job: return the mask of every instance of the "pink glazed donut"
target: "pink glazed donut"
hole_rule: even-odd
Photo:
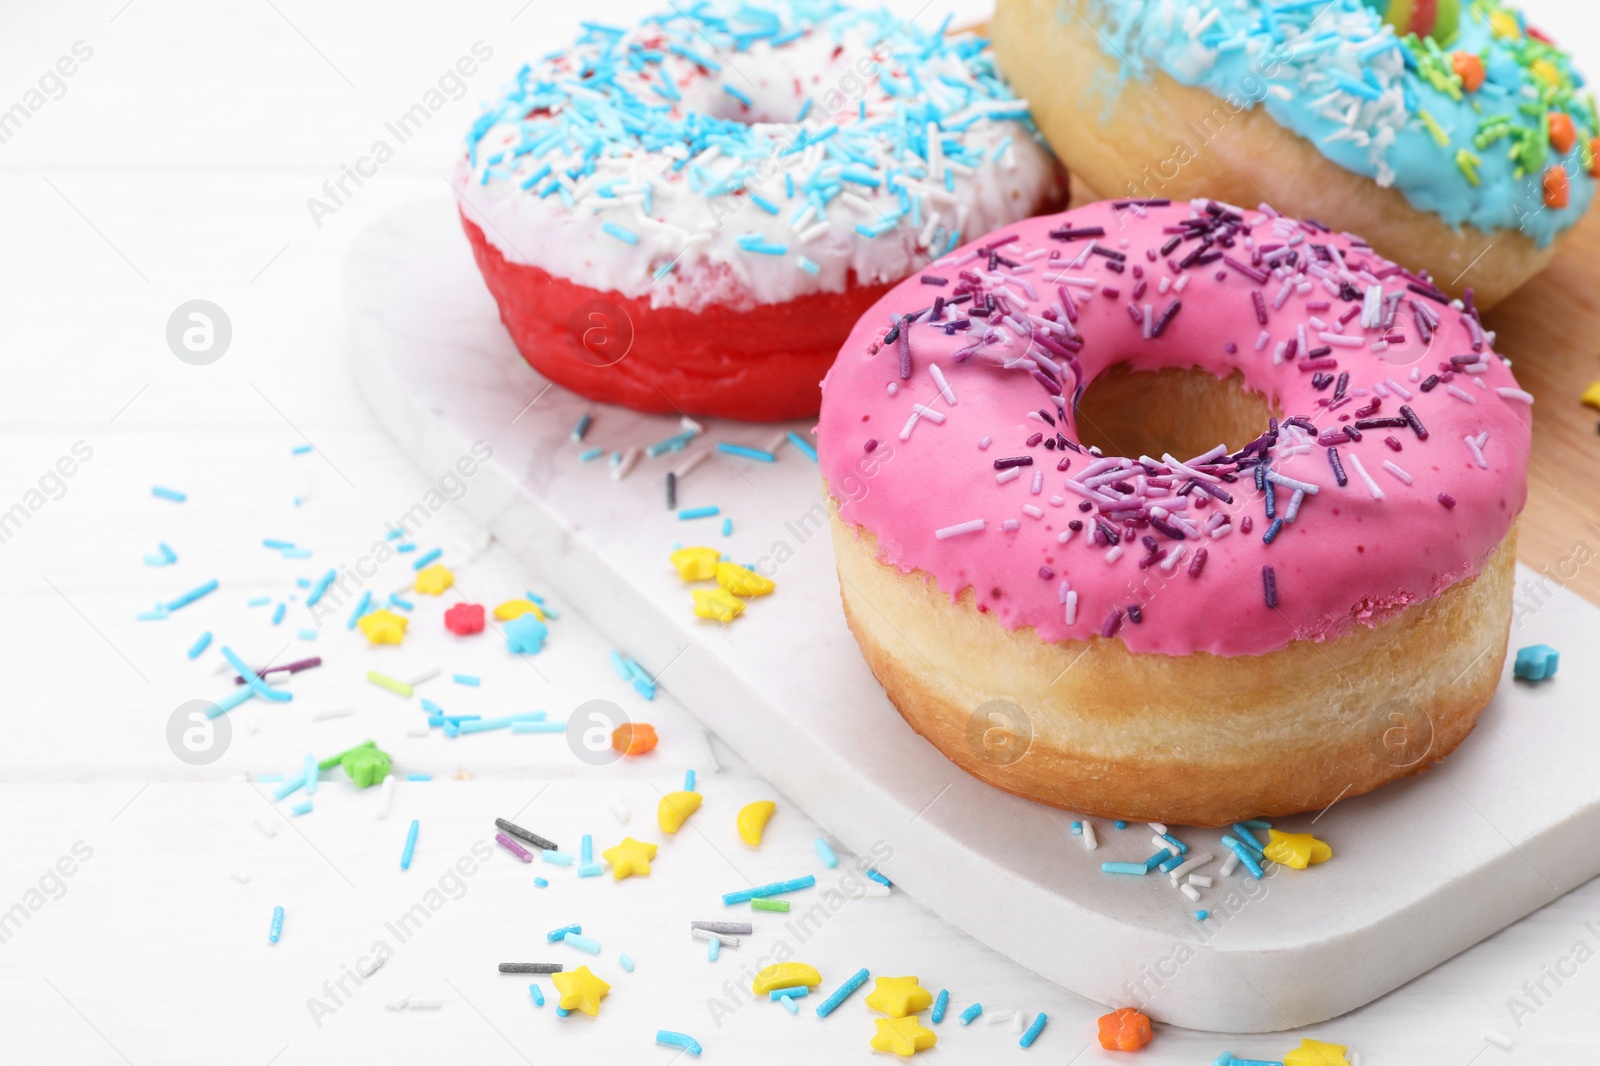
[[[859,322],[825,381],[819,435],[846,618],[876,676],[909,724],[967,772],[1023,796],[1098,816],[1204,825],[1311,810],[1426,768],[1464,740],[1500,679],[1511,615],[1516,519],[1525,503],[1532,397],[1520,390],[1474,310],[1376,255],[1364,241],[1320,225],[1206,201],[1102,203],[1009,226],[936,262],[928,273],[897,286]]]

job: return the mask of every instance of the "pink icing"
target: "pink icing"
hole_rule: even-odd
[[[1051,642],[1113,633],[1135,653],[1263,655],[1298,639],[1333,640],[1357,624],[1372,625],[1478,572],[1524,505],[1532,410],[1472,309],[1421,293],[1433,287],[1376,256],[1362,241],[1306,223],[1199,202],[1193,205],[1103,203],[1011,225],[944,258],[922,276],[946,278],[942,287],[915,277],[891,290],[857,325],[825,381],[819,431],[820,465],[845,521],[876,534],[880,562],[930,574],[952,598],[971,587],[978,606],[1009,629],[1029,627]],[[1124,459],[1118,485],[1097,485],[1095,474],[1118,466],[1083,451],[1026,443],[1037,434],[1055,441],[1057,429],[1031,411],[1057,416],[1064,440],[1078,442],[1073,396],[1096,375],[1119,363],[1141,372],[1184,367],[1242,379],[1283,411],[1286,423],[1256,442],[1226,441],[1234,451],[1186,473],[1157,456]],[[1265,493],[1256,488],[1254,465],[1264,450],[1273,473],[1315,487],[1269,545]],[[1404,405],[1422,426],[1365,428],[1351,441],[1342,427],[1402,415]],[[1291,506],[1295,486],[1268,482],[1280,519]],[[1003,482],[995,460],[1027,456],[1034,462]],[[921,311],[904,333],[910,370],[902,379],[902,346],[892,324]],[[1332,436],[1349,483],[1340,487],[1328,453]],[[997,292],[999,305],[987,320],[968,313]],[[972,296],[931,322],[930,304]],[[1107,536],[1092,537],[1098,520],[1123,540],[1116,555]],[[1200,480],[1233,498],[1231,505],[1189,483]],[[1201,547],[1207,556],[1197,576],[1190,571]],[[1063,544],[1071,520],[1085,524]],[[1269,605],[1267,566],[1277,603]],[[1057,375],[1064,400],[1047,383]]]

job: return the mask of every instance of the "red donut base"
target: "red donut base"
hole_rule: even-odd
[[[675,413],[761,422],[816,416],[820,405],[820,383],[854,325],[893,284],[858,285],[853,274],[845,292],[807,295],[781,304],[764,304],[744,312],[714,306],[698,312],[671,307],[652,307],[649,301],[571,283],[533,267],[508,261],[464,215],[461,220],[478,266],[498,306],[501,319],[522,356],[543,376],[588,398],[651,413]],[[596,300],[607,306],[591,309],[602,317],[593,319],[579,309]],[[621,359],[605,353],[606,343],[627,350]],[[585,347],[586,326],[598,342]],[[621,312],[622,324],[610,322],[613,312]]]

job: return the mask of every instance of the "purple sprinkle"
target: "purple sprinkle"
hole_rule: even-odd
[[[1151,329],[1152,337],[1160,337],[1174,316],[1181,310],[1182,304],[1181,300],[1174,299],[1161,313],[1157,318]]]
[[[1341,372],[1337,380],[1333,399],[1337,400],[1343,398],[1349,383],[1349,376],[1348,372]]]
[[[1409,425],[1405,418],[1397,416],[1386,416],[1388,417],[1358,418],[1354,425],[1356,429],[1362,431],[1376,429],[1405,428]]]
[[[1133,624],[1142,624],[1142,608],[1137,604],[1131,605],[1127,608],[1127,613],[1129,621]]]
[[[1026,439],[1025,445],[1029,447],[1034,447],[1039,445],[1043,438],[1043,432],[1036,432]]]
[[[1247,535],[1251,533],[1253,526],[1253,521],[1251,515],[1244,515],[1241,519],[1239,528],[1242,534]]]
[[[1343,467],[1336,447],[1328,447],[1327,451],[1328,459],[1338,485],[1343,488],[1348,485],[1348,477]]]
[[[1419,440],[1428,440],[1429,433],[1411,407],[1403,404],[1399,409],[1401,415],[1405,422],[1413,431]]]
[[[879,442],[874,437],[866,441],[864,445],[864,451],[871,454],[878,446]]]
[[[899,332],[898,345],[899,367],[899,375],[902,380],[908,380],[911,374],[911,356],[909,348],[909,326],[911,319],[907,317],[902,320]]]
[[[1268,315],[1266,303],[1260,291],[1252,289],[1251,294],[1252,300],[1258,324],[1265,326],[1268,324]]]
[[[1310,358],[1297,363],[1298,368],[1302,373],[1337,369],[1338,361],[1334,358]]]
[[[1205,547],[1200,547],[1196,552],[1191,561],[1188,568],[1188,573],[1191,578],[1198,578],[1204,568],[1209,553]]]
[[[1456,504],[1455,498],[1449,494],[1444,492],[1439,492],[1437,499],[1446,509],[1453,509]]]
[[[1047,581],[1055,578],[1055,571],[1051,568],[1047,566],[1041,565],[1038,572],[1040,578]]]
[[[1072,520],[1068,522],[1068,528],[1074,532],[1082,531],[1084,523],[1080,520]]]
[[[1266,606],[1270,609],[1276,609],[1278,605],[1277,585],[1273,566],[1265,564],[1262,568],[1263,589]]]
[[[1103,227],[1065,228],[1049,231],[1048,236],[1056,240],[1065,242],[1070,241],[1102,237],[1106,235]]]
[[[1281,531],[1284,525],[1284,519],[1280,518],[1274,518],[1263,538],[1263,543],[1270,545],[1277,537]]]
[[[940,277],[928,275],[923,275],[920,280],[923,284],[939,286],[942,287],[948,285],[948,279]]]
[[[997,470],[1003,470],[1017,467],[1032,466],[1034,459],[1030,456],[1022,456],[1020,457],[1014,457],[998,459],[994,461],[994,468]]]
[[[1398,439],[1391,435],[1384,439],[1385,445],[1395,452],[1400,452],[1402,449],[1402,444]]]
[[[1123,609],[1114,607],[1102,625],[1101,630],[1101,636],[1108,638],[1113,637],[1118,631],[1122,625],[1124,614]]]

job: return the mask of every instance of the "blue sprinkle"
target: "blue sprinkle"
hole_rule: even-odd
[[[1149,872],[1149,868],[1143,862],[1102,862],[1101,867],[1102,871],[1108,873],[1138,876],[1144,876]]]
[[[603,449],[599,448],[591,448],[581,453],[578,457],[579,461],[583,462],[587,462],[599,457],[603,454]]]
[[[696,790],[696,772],[692,769],[686,770],[684,785],[684,791],[692,792]]]
[[[393,607],[409,612],[414,611],[414,604],[411,602],[395,594],[391,593],[388,599],[389,604]]]
[[[569,434],[569,438],[574,444],[582,441],[592,423],[592,416],[588,413],[584,413],[579,419]]]
[[[982,1014],[983,1010],[982,1004],[975,1002],[961,1013],[959,1017],[960,1022],[964,1026],[970,1025],[972,1021]]]
[[[818,456],[815,447],[796,431],[790,430],[787,434],[787,438],[793,446],[813,462],[817,462]]]
[[[153,496],[158,498],[180,503],[185,502],[187,498],[185,493],[175,490],[157,485],[152,487],[151,491]]]
[[[457,673],[452,676],[454,683],[472,687],[477,687],[481,685],[480,679],[476,676]]]
[[[202,633],[194,642],[187,651],[187,658],[193,660],[197,658],[204,652],[213,639],[213,635],[209,630]]]
[[[931,1022],[937,1024],[942,1022],[947,1010],[949,1001],[949,993],[947,989],[941,989],[932,1005]]]
[[[816,1009],[817,1016],[824,1018],[830,1014],[847,998],[867,981],[870,975],[869,970],[863,967],[854,974],[822,1003]]]
[[[820,266],[808,258],[802,256],[797,259],[796,265],[799,269],[813,276],[817,276],[820,272]]]
[[[690,520],[708,517],[714,517],[721,513],[718,506],[704,506],[700,507],[680,510],[677,517],[681,520]]]
[[[406,780],[412,782],[427,782],[432,780],[431,774],[425,773],[411,773],[406,775]]]
[[[414,571],[420,571],[441,557],[443,549],[435,548],[416,559],[412,564]]]
[[[308,454],[313,450],[313,446],[309,444],[301,444],[292,449],[291,454],[296,455]]]
[[[541,1007],[545,1005],[545,997],[539,985],[536,982],[529,985],[529,992],[535,1005]]]
[[[601,228],[605,233],[629,245],[636,245],[639,240],[638,234],[611,221],[606,221]]]
[[[726,537],[731,536],[733,529],[733,525],[731,517],[723,520],[721,531],[722,536]]]
[[[771,215],[777,215],[780,209],[777,205],[764,197],[752,192],[749,200]]]
[[[254,608],[264,606],[271,602],[270,596],[256,596],[246,601],[247,608]]]
[[[658,1030],[655,1039],[658,1044],[682,1048],[692,1055],[697,1056],[702,1053],[702,1048],[693,1038],[685,1034],[673,1031],[663,1030]]]
[[[715,449],[724,454],[742,457],[766,463],[772,463],[777,459],[771,452],[747,446],[726,442],[718,442]]]
[[[724,82],[722,86],[723,90],[729,95],[733,97],[746,107],[751,108],[755,107],[753,101],[747,94],[728,83]]]
[[[297,630],[297,637],[302,640],[307,641],[312,641],[316,639],[318,634],[316,629],[304,627]]]
[[[624,971],[631,973],[635,971],[635,963],[625,952],[619,956],[619,964]]]
[[[347,630],[353,630],[361,617],[370,609],[372,596],[370,590],[364,590],[362,596],[347,621]]]
[[[1209,916],[1209,911],[1204,909],[1195,911],[1195,915],[1196,919],[1201,921],[1206,920]]]
[[[1035,1018],[1020,1040],[1020,1046],[1025,1049],[1030,1047],[1037,1038],[1048,1020],[1048,1016],[1041,1012]]]
[[[272,624],[275,625],[281,624],[286,612],[286,604],[280,601],[275,608],[272,617]]]
[[[815,842],[815,849],[826,867],[832,869],[837,867],[839,863],[838,857],[832,848],[824,838],[820,837]]]
[[[543,888],[548,887],[549,883],[547,879],[541,877],[537,877],[533,879],[536,887]]]
[[[300,816],[312,811],[313,807],[313,800],[306,799],[297,803],[290,808],[292,814],[296,816]]]

